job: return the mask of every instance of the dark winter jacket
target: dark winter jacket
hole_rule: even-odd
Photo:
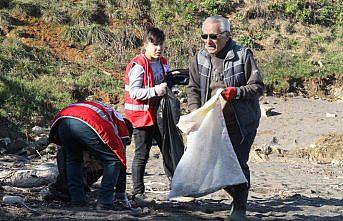
[[[263,93],[264,89],[264,85],[261,74],[253,57],[251,50],[236,44],[233,40],[230,40],[229,45],[230,50],[228,52],[224,60],[224,80],[227,87],[238,87],[239,94],[231,103],[242,137],[255,130],[256,130],[259,124],[260,115],[259,98]],[[210,97],[209,89],[212,70],[212,66],[210,60],[210,55],[203,49],[196,54],[189,71],[190,76],[189,83],[187,87],[188,101],[188,106],[191,111],[201,107]]]

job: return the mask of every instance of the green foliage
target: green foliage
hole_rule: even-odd
[[[42,18],[45,23],[52,24],[65,24],[69,22],[70,21],[70,17],[66,9],[55,4],[51,4],[53,5],[45,5],[42,13]]]
[[[142,27],[142,25],[143,27],[145,22],[149,22],[149,13],[151,9],[151,4],[150,0],[128,0],[126,1],[119,1],[118,3],[119,9],[121,12],[119,14],[118,19],[121,19],[121,21],[128,25],[136,25]]]
[[[296,48],[299,44],[297,40],[295,39],[290,39],[289,42],[292,48]]]
[[[33,0],[26,1],[22,0],[23,1],[17,0],[15,0],[10,2],[10,7],[12,8],[11,12],[17,16],[22,16],[27,17],[31,16],[32,17],[37,17],[37,18],[41,16],[41,5],[35,1]]]
[[[11,0],[0,0],[0,9],[6,8],[9,7]]]
[[[112,33],[113,35],[111,41],[107,44],[103,44],[99,43],[99,44],[92,45],[92,53],[90,54],[94,59],[99,60],[103,62],[110,63],[114,68],[114,70],[123,70],[126,66],[129,61],[140,52],[140,47],[143,41],[135,34],[134,27],[127,26],[126,28],[114,30]],[[105,64],[107,67],[109,65]]]
[[[234,38],[240,44],[246,47],[253,49],[259,49],[258,45],[256,41],[262,40],[264,36],[264,33],[257,30],[255,32],[250,35],[248,35],[244,33],[236,34]]]
[[[57,61],[46,51],[28,47],[17,41],[13,41],[11,42],[3,42],[0,46],[0,69],[2,73],[0,80],[0,100],[4,102],[1,106],[2,111],[1,112],[9,114],[17,121],[26,122],[30,122],[38,115],[40,119],[49,114],[44,113],[52,108],[48,101],[50,94],[41,89],[46,84],[36,85],[35,83],[43,74],[48,76],[53,72],[52,62]]]
[[[231,5],[233,1],[217,0],[204,0],[206,1],[202,1],[200,4],[202,8],[202,11],[206,13],[206,14],[210,16],[213,15],[223,14],[225,11],[225,9],[228,9],[230,5]]]
[[[75,102],[77,98],[73,94],[73,88],[80,88],[81,91],[86,91],[89,96],[96,89],[100,89],[105,92],[112,93],[122,91],[120,83],[110,76],[105,75],[95,67],[68,63],[60,61],[43,49],[39,49],[26,46],[19,42],[15,41],[2,41],[0,45],[0,68],[1,72],[0,79],[0,102],[1,100],[0,112],[2,116],[7,118],[14,122],[19,122],[20,124],[39,125],[45,125],[51,120],[53,115],[60,109],[71,102]]]
[[[169,61],[169,65],[173,68],[188,67],[190,59],[195,53],[197,47],[198,49],[198,45],[193,41],[192,43],[188,37],[186,32],[183,33],[179,33],[179,35],[177,36],[172,36],[167,40],[167,44],[166,55],[168,57]]]
[[[293,0],[285,0],[281,1],[273,2],[269,7],[272,12],[277,12],[285,15],[290,18],[297,20],[304,23],[311,24],[317,24],[321,25],[328,26],[341,23],[342,19],[342,12],[343,10],[342,1],[331,1],[321,0],[313,1],[305,0],[307,1]]]
[[[47,122],[58,109],[77,100],[76,92],[86,95],[91,95],[98,91],[123,94],[121,82],[102,73],[97,67],[113,70],[121,73],[131,58],[140,52],[141,38],[146,28],[152,25],[163,29],[167,37],[165,54],[172,68],[188,68],[191,58],[202,46],[201,35],[201,24],[208,15],[224,15],[230,17],[233,28],[233,37],[238,43],[253,49],[267,85],[277,92],[285,92],[289,87],[289,79],[294,78],[298,79],[316,77],[323,77],[333,74],[342,74],[342,55],[343,17],[342,0],[334,1],[317,0],[313,1],[286,0],[274,1],[206,0],[202,1],[188,0],[150,0],[130,0],[126,1],[110,0],[83,0],[77,1],[57,0],[0,0],[0,93],[0,113],[14,120],[32,124]],[[62,34],[65,40],[80,50],[87,49],[87,60],[91,65],[63,61],[51,55],[47,49],[40,49],[24,45],[18,40],[10,41],[7,36],[16,36],[22,38],[32,38],[25,42],[37,41],[26,25],[34,26],[43,20],[47,24],[54,24],[65,31]]]
[[[47,50],[41,49],[39,50],[35,48],[29,47],[16,40],[11,40],[3,43],[0,47],[1,54],[0,55],[0,70],[2,70],[5,75],[10,75],[15,77],[19,77],[27,80],[31,80],[42,74],[49,74],[51,65],[55,60],[49,54]]]
[[[12,29],[15,23],[15,19],[12,18],[8,12],[9,11],[1,10],[0,11],[0,35],[1,35],[5,34],[8,30]]]
[[[272,53],[264,60],[259,60],[259,68],[263,71],[264,75],[264,81],[269,87],[273,88],[275,92],[280,93],[286,92],[289,87],[288,79],[292,78],[301,79],[306,79],[314,77],[319,78],[323,78],[330,75],[335,74],[342,74],[342,70],[343,64],[341,57],[343,56],[343,52],[338,49],[331,50],[333,46],[339,44],[343,44],[338,42],[334,42],[325,46],[329,50],[324,50],[320,57],[316,56],[311,57],[311,53],[309,51],[304,53],[299,53],[292,51],[286,50]]]
[[[237,38],[237,42],[245,46],[245,47],[252,48],[254,47],[254,41],[253,37],[250,37],[252,36],[241,34],[243,35],[239,35]]]
[[[152,16],[153,22],[159,25],[173,25],[174,28],[184,28],[193,25],[197,26],[200,24],[199,21],[200,8],[201,6],[194,1],[181,1],[177,4],[173,1],[168,0],[164,2],[160,1],[152,1],[151,10],[153,12]]]
[[[239,20],[237,21],[242,21],[244,18],[243,14],[241,12],[237,12],[236,14],[235,12],[235,19]]]
[[[71,12],[71,18],[74,25],[79,26],[86,27],[84,26],[90,25],[95,22],[94,18],[98,8],[96,4],[92,4],[91,3],[87,4],[80,4],[73,8],[73,9]]]
[[[115,80],[112,76],[106,75],[94,67],[89,67],[78,75],[75,79],[75,83],[78,87],[88,89],[86,90],[92,91],[97,88],[100,90],[108,93],[121,92],[123,91],[122,86],[122,82]]]
[[[97,24],[90,24],[92,25],[84,26],[76,26],[78,25],[71,26],[67,26],[63,34],[64,39],[70,42],[75,43],[79,43],[83,45],[86,45],[98,43],[108,43],[112,41],[114,36],[112,32],[110,32],[107,28]]]

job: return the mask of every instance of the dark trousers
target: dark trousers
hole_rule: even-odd
[[[62,145],[65,147],[66,155],[66,164],[68,188],[72,203],[76,204],[85,202],[85,197],[83,177],[83,150],[88,150],[98,158],[104,165],[103,177],[101,183],[101,187],[98,192],[98,202],[106,204],[112,204],[114,201],[114,187],[120,183],[123,189],[126,185],[126,175],[121,162],[109,147],[105,145],[95,132],[88,125],[81,121],[70,118],[65,118],[60,120],[58,128],[58,135]]]
[[[133,194],[139,194],[145,192],[144,180],[144,176],[146,165],[148,161],[150,149],[151,149],[153,137],[155,139],[161,151],[162,143],[162,137],[160,132],[157,126],[153,125],[148,127],[134,128],[133,133],[133,139],[135,143],[135,151],[133,160],[132,165],[132,175],[133,185],[134,191],[133,189]]]
[[[248,164],[250,150],[255,138],[256,134],[256,130],[244,136],[244,141],[241,143],[242,138],[240,132],[232,133],[229,132],[229,136],[233,146],[233,148],[235,152],[243,172],[248,182],[247,184],[241,184],[239,185],[241,189],[249,189],[250,187],[250,172]]]

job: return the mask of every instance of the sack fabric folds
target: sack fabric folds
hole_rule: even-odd
[[[233,185],[247,182],[238,161],[228,134],[222,110],[225,101],[220,95],[221,91],[217,91],[217,94],[204,104],[204,106],[191,113],[181,117],[177,126],[181,129],[181,131],[187,134],[187,148],[182,157],[176,169],[172,180],[171,189],[168,198],[171,199],[177,197],[183,196],[200,197],[212,193],[229,185]]]

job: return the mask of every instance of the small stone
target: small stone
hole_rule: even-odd
[[[43,145],[47,145],[48,143],[48,138],[46,137],[36,137],[34,138],[36,143]]]
[[[32,132],[36,133],[34,134],[39,134],[43,132],[43,128],[38,126],[34,126],[31,130],[32,130]]]
[[[326,112],[326,117],[329,118],[334,118],[338,116],[335,114],[333,114]]]
[[[151,210],[147,207],[144,207],[142,211],[143,214],[148,214],[150,211]]]
[[[3,145],[7,146],[7,145],[11,144],[11,139],[8,137],[4,137],[6,138],[1,138],[0,141]]]
[[[309,147],[312,148],[316,148],[318,146],[315,144],[310,144]]]
[[[3,203],[10,205],[15,204],[22,204],[24,203],[24,199],[22,197],[18,196],[3,196]]]
[[[4,152],[11,154],[18,153],[24,148],[28,145],[27,144],[22,138],[19,138],[15,140],[6,146],[3,146],[3,147],[6,151]]]

